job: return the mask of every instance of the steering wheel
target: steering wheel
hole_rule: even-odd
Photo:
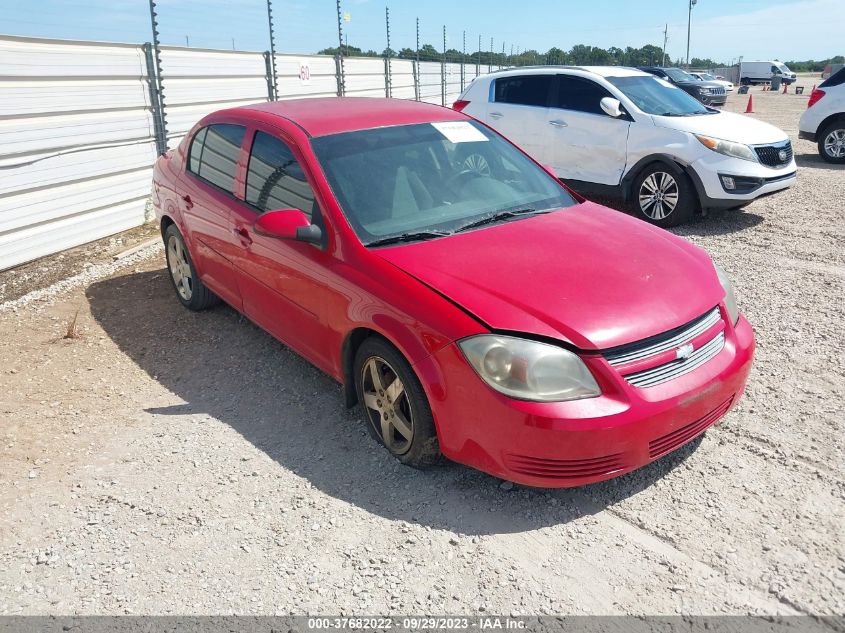
[[[451,176],[446,181],[446,185],[451,187],[452,186],[460,184],[462,186],[473,179],[483,177],[475,169],[463,169]]]

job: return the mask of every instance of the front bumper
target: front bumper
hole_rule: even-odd
[[[489,388],[466,362],[456,344],[450,345],[415,366],[426,388],[437,425],[441,450],[446,457],[507,480],[538,487],[573,487],[613,478],[652,462],[697,437],[718,420],[736,402],[744,390],[754,351],[754,336],[750,325],[742,316],[735,327],[727,326],[725,348],[715,357],[691,373],[654,387],[638,388],[629,384],[598,354],[582,356],[603,389],[600,397],[562,403],[537,403],[510,399]]]
[[[784,167],[772,168],[758,163],[722,155],[714,152],[709,153],[691,163],[688,170],[694,181],[703,209],[731,208],[744,205],[760,197],[786,189],[793,185],[796,179],[797,167],[794,158]],[[731,176],[744,185],[732,191],[726,190],[722,176]]]

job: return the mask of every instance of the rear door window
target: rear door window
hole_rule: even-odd
[[[192,141],[189,153],[189,170],[204,180],[231,194],[235,193],[235,176],[245,130],[243,126],[231,124],[214,124],[202,129],[197,133]]]
[[[554,76],[547,74],[540,74],[536,75],[530,75],[499,78],[495,80],[495,102],[500,103],[507,103],[519,105],[546,107],[548,103]]]
[[[552,106],[558,108],[600,115],[605,115],[600,106],[601,99],[612,96],[609,91],[593,81],[579,77],[560,75],[558,79],[557,93]]]

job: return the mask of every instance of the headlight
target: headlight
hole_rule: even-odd
[[[544,402],[572,400],[599,396],[601,392],[593,376],[578,356],[562,348],[556,346],[508,336],[490,335],[479,335],[459,341],[459,345],[468,361],[483,380],[494,389],[508,396],[519,399]]]
[[[758,162],[756,155],[752,149],[747,145],[700,135],[695,135],[696,139],[708,148],[714,151],[725,155],[756,162]]]
[[[725,292],[725,304],[727,312],[734,326],[737,322],[739,317],[739,310],[732,284],[724,270],[714,262],[714,266],[719,280]]]

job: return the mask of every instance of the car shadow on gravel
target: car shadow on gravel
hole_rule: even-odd
[[[707,215],[696,214],[690,223],[669,229],[674,233],[681,236],[702,236],[725,235],[742,231],[753,227],[764,221],[763,217],[752,212],[734,209],[710,211]],[[593,195],[589,199],[593,202],[603,205],[636,218],[635,212],[630,206],[619,199]]]
[[[799,167],[829,170],[845,171],[845,165],[841,164],[834,164],[826,161],[817,153],[811,153],[807,154],[796,154],[795,159],[796,163]]]
[[[503,486],[501,480],[453,463],[421,472],[401,465],[367,435],[360,409],[345,410],[339,385],[226,305],[199,314],[183,309],[174,296],[165,270],[127,274],[95,283],[86,292],[93,317],[120,349],[151,377],[186,403],[181,405],[147,409],[151,414],[176,416],[205,414],[226,423],[284,468],[305,479],[322,492],[392,520],[401,520],[471,535],[520,532],[563,523],[598,512],[649,487],[679,465],[696,450],[700,439],[655,463],[615,480],[577,489],[547,490]],[[233,454],[232,470],[239,468],[240,457]]]

